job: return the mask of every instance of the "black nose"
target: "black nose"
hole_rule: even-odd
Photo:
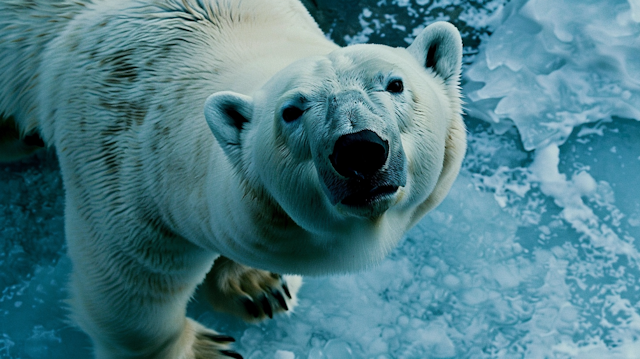
[[[363,130],[356,133],[343,135],[335,143],[333,152],[329,157],[334,169],[341,175],[348,178],[359,178],[363,179],[371,176],[381,169],[387,160],[389,149],[388,143],[380,138],[377,134],[369,130]]]

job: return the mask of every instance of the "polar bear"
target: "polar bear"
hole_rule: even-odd
[[[444,198],[459,170],[466,146],[459,88],[462,51],[461,37],[453,25],[441,22],[428,26],[407,49],[375,45],[356,45],[342,48],[327,40],[299,0],[33,0],[26,6],[19,0],[0,0],[0,111],[6,128],[15,128],[15,134],[2,139],[0,148],[10,152],[2,158],[16,158],[42,144],[56,148],[66,192],[65,229],[73,269],[70,286],[72,317],[93,340],[96,358],[242,358],[228,346],[234,341],[184,316],[186,305],[199,283],[215,308],[238,315],[247,320],[260,320],[294,308],[301,275],[340,273],[366,268],[381,260],[416,222]]]

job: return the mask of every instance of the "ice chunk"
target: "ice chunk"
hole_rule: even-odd
[[[640,2],[637,0],[628,0],[629,4],[631,8],[631,17],[633,21],[638,22],[640,23]]]
[[[295,359],[295,354],[289,351],[281,350],[277,350],[274,356],[274,359]]]
[[[349,359],[353,358],[352,351],[348,343],[344,341],[335,339],[328,342],[324,348],[324,352],[327,358],[328,359]]]

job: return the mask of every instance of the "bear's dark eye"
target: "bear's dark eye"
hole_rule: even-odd
[[[392,81],[387,85],[386,90],[387,92],[396,94],[401,93],[403,92],[404,86],[403,88],[403,83],[401,80],[397,79]]]
[[[293,106],[290,106],[285,108],[282,112],[282,117],[285,122],[289,123],[294,121],[301,117],[304,112],[303,110],[297,107]]]

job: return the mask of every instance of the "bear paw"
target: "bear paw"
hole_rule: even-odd
[[[234,338],[228,336],[212,333],[198,333],[193,344],[192,348],[194,356],[192,357],[195,359],[226,359],[230,358],[237,359],[244,359],[239,353],[229,349],[228,345],[233,342],[236,342]]]
[[[203,285],[203,289],[207,298],[215,310],[232,314],[238,316],[248,322],[254,322],[263,320],[267,318],[273,318],[274,314],[291,311],[297,303],[296,294],[302,283],[301,276],[284,276],[274,273],[245,266],[224,257],[219,257],[208,274]]]
[[[236,341],[234,338],[229,336],[219,334],[188,318],[186,324],[186,329],[183,333],[182,340],[177,343],[177,347],[187,348],[184,355],[175,355],[175,353],[166,356],[174,358],[177,357],[188,359],[244,359],[239,353],[230,349],[230,344]]]

